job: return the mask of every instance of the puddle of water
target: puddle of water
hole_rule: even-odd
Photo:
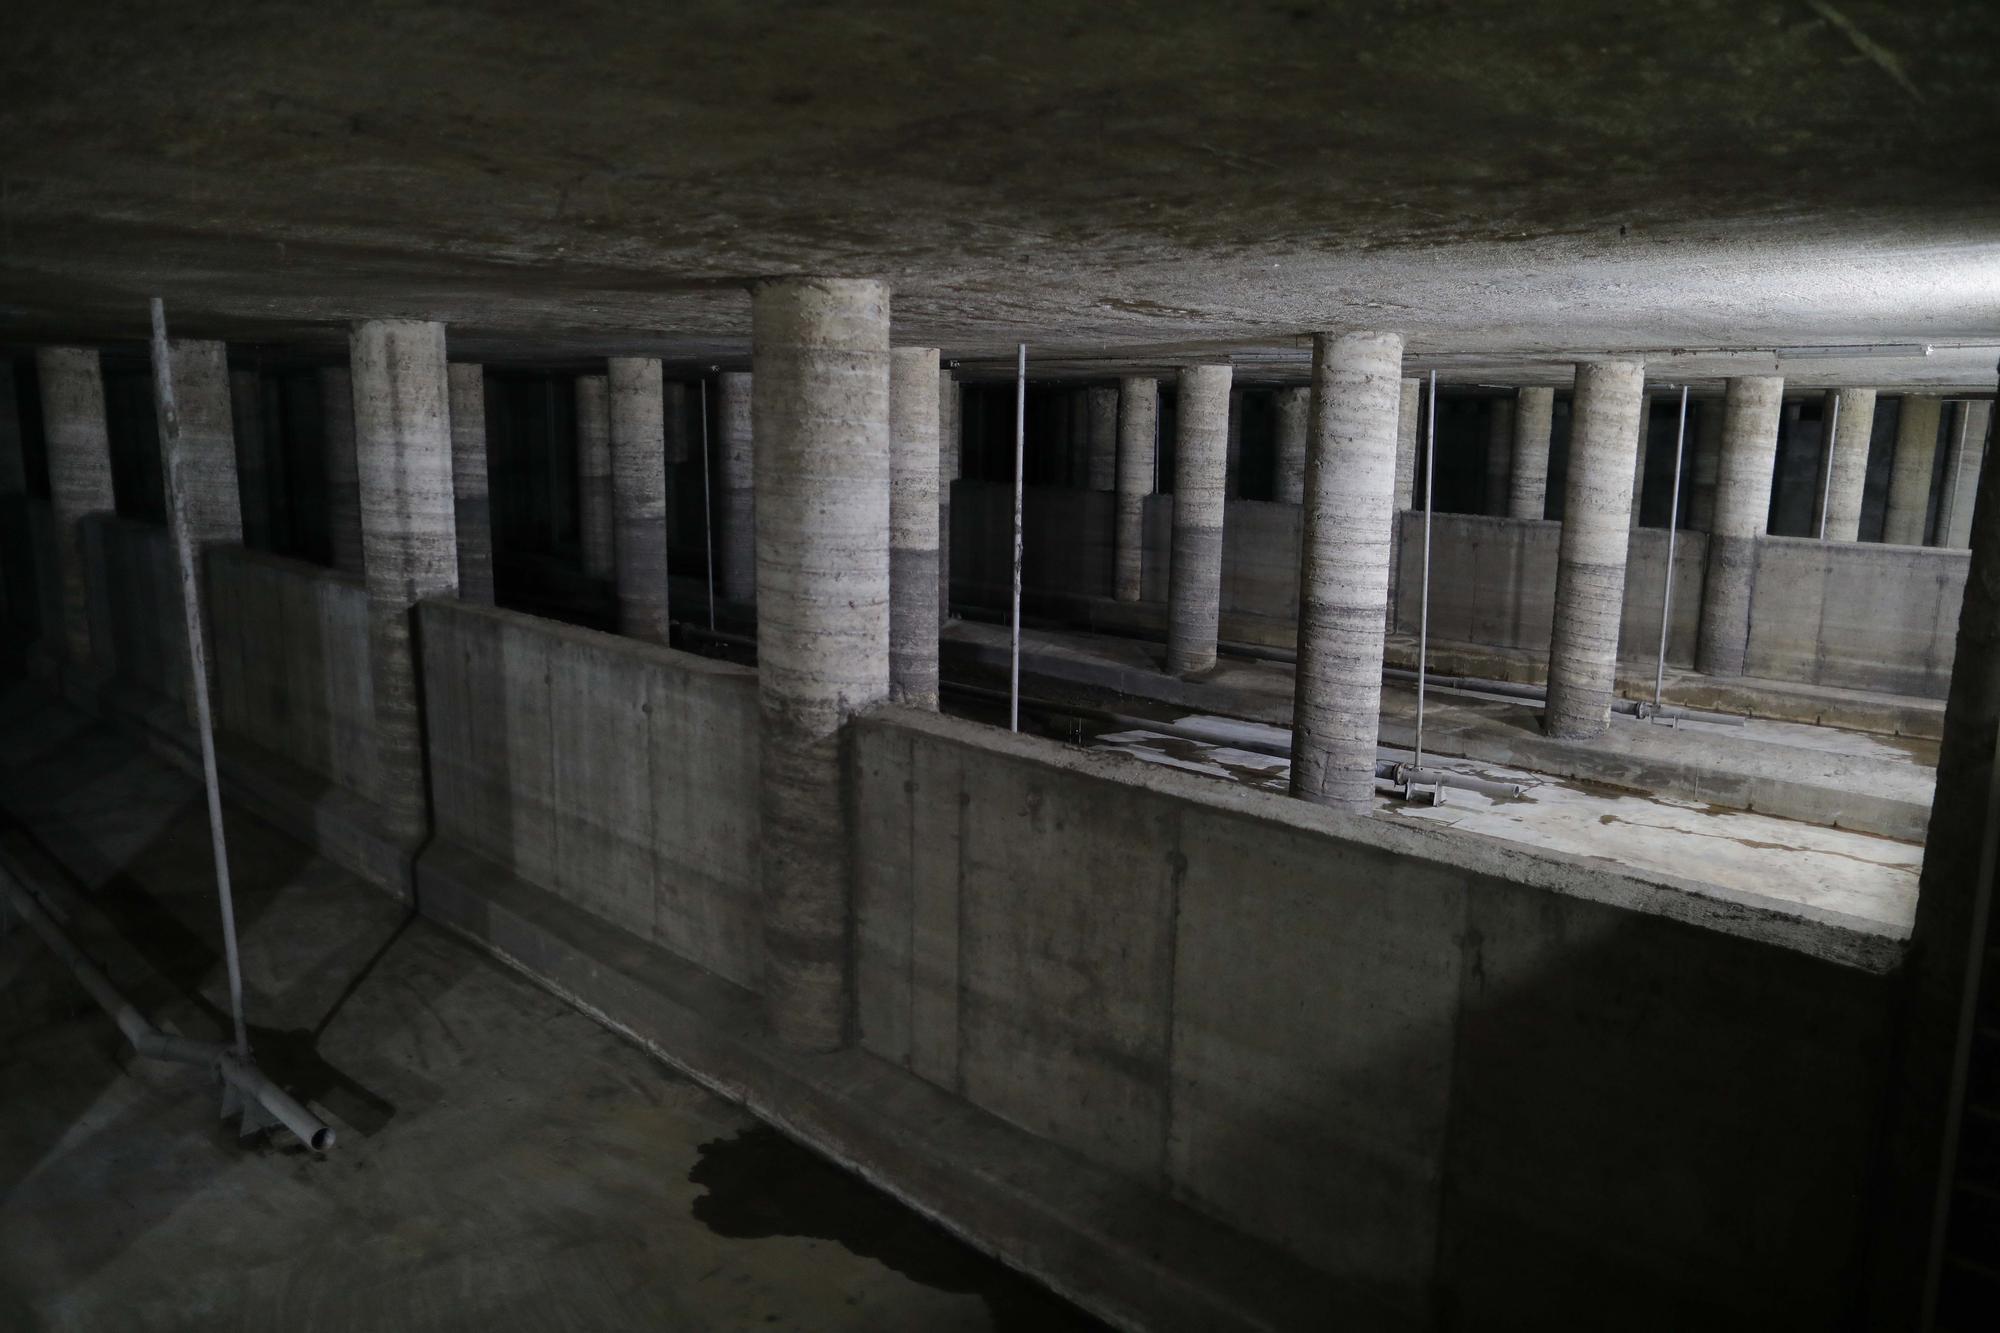
[[[861,1258],[871,1259],[916,1282],[940,1291],[978,1296],[986,1303],[998,1333],[1104,1333],[1107,1327],[1015,1271],[979,1252],[868,1183],[761,1124],[731,1137],[703,1143],[687,1179],[707,1189],[692,1205],[692,1215],[716,1234],[736,1240],[791,1236],[830,1240]]]

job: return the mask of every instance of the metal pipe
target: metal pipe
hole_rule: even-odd
[[[154,297],[150,304],[152,335],[151,354],[168,514],[178,564],[196,721],[205,788],[236,1051],[240,1059],[249,1059],[249,1043],[243,1009],[242,979],[206,673],[206,653],[199,585],[187,514],[187,497],[170,353],[162,299]]]
[[[1674,559],[1679,518],[1679,500],[1686,439],[1685,433],[1689,392],[1688,386],[1684,384],[1681,393],[1669,517],[1666,559],[1663,576],[1663,595],[1658,655],[1656,663],[1656,685],[1654,703],[1656,710],[1662,706],[1665,661],[1669,635]]]
[[[1429,591],[1431,566],[1435,447],[1436,371],[1432,370],[1429,377],[1425,474],[1423,565],[1415,730],[1412,769],[1422,771],[1426,689]]]
[[[709,435],[707,400],[707,382],[704,378],[699,381],[702,474],[704,501],[704,535],[707,588],[708,629],[715,631],[715,579],[712,536],[713,516],[710,484]]]
[[[1825,443],[1825,474],[1823,483],[1817,539],[1825,542],[1831,484],[1835,459],[1836,435],[1840,404],[1840,396],[1837,390],[1831,394],[1832,404],[1824,429]]]
[[[108,1014],[139,1056],[210,1067],[222,1080],[256,1102],[312,1149],[324,1152],[335,1145],[336,1133],[245,1059],[222,1045],[160,1031],[122,995],[98,966],[69,938],[31,887],[7,865],[0,865],[0,893],[69,969],[93,1000]]]
[[[1011,692],[1009,720],[1010,731],[1018,731],[1019,702],[1023,535],[1025,404],[1027,349],[1025,342],[1017,345],[1012,556]]]

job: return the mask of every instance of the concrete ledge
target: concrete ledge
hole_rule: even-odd
[[[810,1148],[848,1167],[967,1240],[1122,1328],[1163,1330],[1391,1329],[1411,1326],[1402,1318],[1335,1288],[1329,1278],[1171,1200],[990,1115],[863,1050],[803,1057],[775,1049],[763,1035],[753,994],[581,911],[452,844],[434,840],[417,863],[417,904],[423,912]]]

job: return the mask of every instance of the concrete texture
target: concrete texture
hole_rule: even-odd
[[[916,707],[938,707],[939,556],[939,436],[938,353],[936,348],[900,348],[892,350],[890,363],[889,698]],[[1096,403],[1093,397],[1093,431],[1096,425]]]
[[[347,366],[321,368],[316,375],[320,395],[324,438],[324,479],[332,566],[339,571],[359,576],[365,573],[359,474],[357,462],[352,375]],[[239,419],[239,433],[245,424]]]
[[[1751,622],[1751,599],[1757,540],[1766,533],[1784,380],[1774,375],[1732,378],[1726,393],[1722,444],[1718,460],[1714,523],[1707,549],[1696,666],[1705,673],[1721,676],[1744,675]]]
[[[56,543],[53,564],[60,581],[60,636],[46,636],[70,669],[87,674],[96,667],[87,612],[88,594],[80,525],[84,515],[115,510],[102,376],[97,351],[83,348],[41,348],[36,353]]]
[[[452,443],[452,473],[459,595],[469,601],[489,606],[494,604],[493,542],[487,443],[486,409],[483,366],[454,362],[448,366],[449,411]]]
[[[1278,503],[1303,504],[1309,423],[1310,387],[1293,387],[1280,390],[1276,396],[1276,478],[1274,498]]]
[[[1964,549],[1969,547],[1979,477],[1985,462],[1993,405],[1989,399],[1955,403],[1938,523],[1938,545],[1951,548]]]
[[[719,493],[717,498],[715,555],[718,587],[724,599],[742,604],[756,600],[757,517],[753,435],[753,378],[748,373],[726,372],[718,377],[717,408],[717,444]]]
[[[198,1071],[131,1058],[111,1026],[34,936],[17,929],[0,939],[7,986],[0,1008],[0,1095],[10,1109],[0,1133],[0,1174],[10,1197],[0,1217],[0,1321],[15,1329],[291,1328],[527,1331],[554,1327],[879,1330],[1090,1329],[1092,1321],[847,1173],[810,1155],[513,969],[492,962],[255,819],[229,815],[253,1042],[263,1068],[339,1127],[339,1146],[324,1158],[300,1152],[284,1135],[240,1142],[217,1127],[215,1089]],[[8,854],[29,856],[70,891],[71,928],[153,1018],[192,1036],[226,1033],[226,1000],[199,782],[17,687],[0,704],[0,799]]]
[[[1604,732],[1613,695],[1629,536],[1628,512],[1638,499],[1631,486],[1631,457],[1641,432],[1645,369],[1641,362],[1590,362],[1577,367],[1564,513],[1558,551],[1545,725],[1550,737],[1584,739]]]
[[[350,338],[368,602],[368,642],[375,740],[375,797],[395,835],[412,838],[427,828],[428,810],[416,656],[412,620],[414,605],[425,597],[457,594],[457,568],[445,332],[442,324],[379,319],[356,324]]]
[[[1637,422],[1637,440],[1630,491],[1629,522],[1634,531],[1643,525],[1643,508],[1651,443],[1651,428],[1652,408],[1656,394],[1642,390]],[[1574,441],[1575,429],[1573,425],[1572,436]]]
[[[1488,407],[1485,471],[1485,512],[1498,517],[1511,512],[1511,479],[1514,468],[1516,403],[1510,396],[1491,400]]]
[[[1184,1199],[1354,1285],[1420,1324],[1449,1307],[1482,1327],[1603,1320],[1625,1327],[1676,1327],[1695,1309],[1727,1326],[1838,1324],[1856,1289],[1848,1256],[1863,1223],[1857,1155],[1870,1132],[1884,1049],[1886,990],[1876,977],[1690,924],[1690,919],[1797,923],[1792,914],[1665,889],[1674,877],[1630,874],[1406,821],[1346,815],[1262,792],[958,722],[897,714],[868,718],[856,734],[864,818],[857,928],[864,1043],[1000,1116]],[[1746,1183],[1785,1216],[1773,1227],[1704,1201],[1738,1196]]]
[[[938,573],[938,617],[940,625],[951,618],[952,573],[951,546],[951,514],[953,485],[961,476],[962,424],[962,405],[960,388],[952,371],[941,368],[938,381],[939,457]]]
[[[1214,666],[1221,591],[1223,537],[1227,490],[1226,461],[1232,373],[1230,366],[1204,365],[1181,371],[1176,404],[1175,468],[1170,563],[1168,670],[1187,676]]]
[[[182,507],[190,551],[197,564],[197,594],[202,600],[207,685],[211,700],[218,692],[213,637],[215,607],[200,584],[198,572],[210,549],[243,544],[243,534],[231,407],[231,388],[225,346],[218,342],[176,340],[170,344],[170,360],[178,421]],[[188,700],[190,722],[196,718],[191,693]]]
[[[1087,392],[1088,414],[1088,455],[1086,487],[1094,491],[1116,491],[1117,481],[1119,388],[1112,385],[1091,386]]]
[[[755,295],[755,464],[760,725],[763,779],[760,790],[764,951],[763,998],[774,1036],[787,1047],[832,1050],[847,1040],[851,996],[846,936],[850,914],[849,847],[840,764],[840,730],[854,712],[886,697],[889,683],[889,289],[863,280],[796,279],[759,286]]]
[[[266,433],[262,376],[255,368],[230,371],[233,440],[239,484],[239,514],[246,543],[254,549],[271,550],[274,544],[275,481],[270,464],[271,449]],[[341,504],[329,488],[328,506],[330,522]],[[350,493],[356,506],[352,514],[358,526],[358,493]]]
[[[1857,542],[1876,404],[1875,389],[1849,388],[1826,393],[1821,422],[1833,420],[1833,442],[1828,464],[1832,475],[1826,479],[1823,536],[1828,541]]]
[[[1548,473],[1553,424],[1554,389],[1549,387],[1526,387],[1518,392],[1515,410],[1511,469],[1506,514],[1515,519],[1539,521],[1545,517]]]
[[[1121,381],[1119,465],[1116,499],[1112,595],[1120,601],[1133,602],[1143,597],[1145,561],[1145,519],[1146,497],[1153,493],[1156,464],[1158,421],[1158,382],[1149,378],[1129,377]]]
[[[1894,545],[1921,545],[1926,544],[1932,483],[1932,475],[1942,411],[1942,400],[1928,395],[1905,395],[1900,401],[1882,541]]]
[[[668,639],[667,482],[662,370],[657,359],[617,357],[607,362],[615,588],[618,600],[620,632],[626,636],[664,644]]]
[[[1723,428],[1726,412],[1724,401],[1718,398],[1703,398],[1693,403],[1696,416],[1693,447],[1689,469],[1690,497],[1688,527],[1703,533],[1713,532]]]
[[[615,508],[613,496],[609,386],[608,375],[587,374],[575,377],[575,404],[578,525],[584,574],[589,577],[616,580]]]
[[[1351,810],[1367,808],[1373,801],[1383,652],[1389,584],[1402,343],[1398,335],[1377,333],[1317,334],[1302,521],[1297,686],[1292,742],[1291,793],[1316,803]]]

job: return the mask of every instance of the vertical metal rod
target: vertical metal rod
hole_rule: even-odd
[[[700,404],[702,477],[703,481],[705,564],[707,575],[707,593],[708,627],[711,632],[716,629],[713,546],[712,537],[713,517],[710,487],[709,436],[707,398],[707,382],[704,377],[698,383]]]
[[[1021,602],[1022,591],[1025,403],[1027,347],[1023,342],[1017,350],[1016,414],[1014,460],[1011,651],[1009,730],[1018,732],[1020,677]]]
[[[1420,633],[1417,702],[1413,768],[1420,771],[1423,766],[1423,736],[1427,674],[1428,609],[1430,583],[1435,443],[1436,371],[1431,370],[1429,377],[1425,471],[1423,568],[1420,605]]]
[[[240,1059],[249,1060],[249,1046],[243,1010],[242,983],[228,856],[212,730],[202,610],[196,560],[188,520],[186,486],[171,362],[162,299],[151,299],[151,354],[168,515],[177,558],[187,638],[191,689],[195,705],[220,913],[236,1052]]]
[[[1833,393],[1833,400],[1824,431],[1826,448],[1825,453],[1826,460],[1817,537],[1823,542],[1826,538],[1827,521],[1832,477],[1835,458],[1835,443],[1840,404],[1838,390]]]
[[[1685,444],[1689,388],[1685,383],[1682,387],[1674,460],[1674,470],[1669,515],[1666,561],[1664,566],[1661,623],[1656,671],[1655,708],[1662,704],[1665,659],[1668,645],[1675,552],[1679,517],[1679,503]]]

